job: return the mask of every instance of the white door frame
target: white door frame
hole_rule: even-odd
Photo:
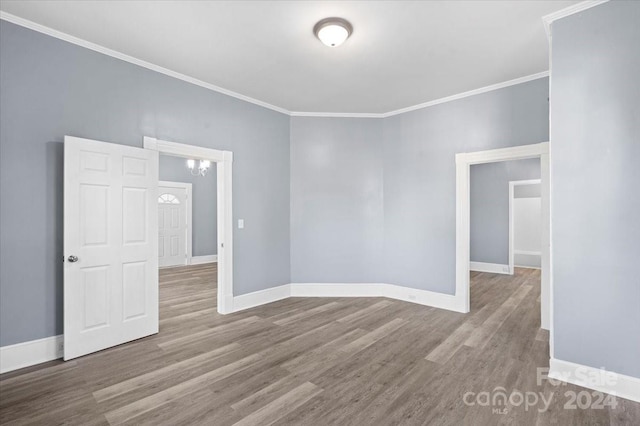
[[[221,315],[233,312],[233,227],[232,204],[232,174],[233,152],[225,151],[160,140],[152,137],[144,136],[143,147],[161,153],[181,157],[208,160],[217,164],[217,218],[218,272],[217,309]]]
[[[190,265],[192,260],[192,213],[192,184],[190,183],[167,181],[159,181],[158,186],[163,187],[186,189],[185,190],[187,194],[186,209],[186,214],[187,226],[185,242],[186,246],[186,254],[185,265]]]
[[[509,263],[510,274],[514,274],[515,269],[514,254],[515,256],[514,241],[514,216],[513,207],[515,192],[515,187],[518,186],[541,184],[541,179],[532,179],[528,180],[510,181],[509,184],[509,245],[508,249]]]
[[[550,344],[551,354],[553,358],[553,323],[551,258],[550,223],[550,180],[549,157],[549,142],[468,153],[460,153],[455,155],[456,165],[456,291],[455,296],[463,312],[470,312],[470,280],[469,275],[470,253],[470,165],[478,164],[534,158],[541,158],[541,163],[542,226],[541,287],[541,308],[542,328],[550,329]]]

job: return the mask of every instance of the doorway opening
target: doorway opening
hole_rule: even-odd
[[[191,183],[167,181],[160,180],[158,187],[158,264],[160,268],[190,265],[192,260],[193,218],[193,189]],[[160,177],[167,166],[163,165],[161,159],[159,169]]]
[[[470,177],[472,165],[525,159],[540,158],[540,182],[542,219],[541,224],[542,229],[540,257],[541,267],[541,328],[550,330],[550,352],[553,357],[552,298],[551,266],[550,257],[550,201],[549,144],[547,142],[537,144],[468,153],[461,153],[456,155],[456,291],[455,296],[463,312],[470,312],[470,287],[471,223]]]
[[[192,271],[174,271],[181,274],[180,278],[184,280],[184,274],[193,274],[192,278],[213,277],[217,276],[217,303],[217,312],[223,314],[231,313],[233,309],[233,247],[232,224],[232,166],[233,156],[231,152],[205,148],[161,140],[150,137],[144,137],[144,148],[158,152],[161,158],[165,156],[176,157],[186,173],[190,173],[191,165],[187,160],[192,160],[209,165],[207,173],[214,173],[216,180],[215,185],[209,192],[215,192],[215,212],[203,213],[202,218],[198,219],[197,206],[191,208],[192,215],[196,215],[195,221],[191,224],[196,226],[199,220],[204,224],[200,226],[205,230],[202,235],[207,235],[206,229],[215,229],[215,236],[205,237],[205,241],[210,243],[214,241],[215,254],[198,255],[197,239],[202,233],[196,229],[192,243],[192,253],[191,260],[188,264],[200,264]],[[202,173],[194,175],[194,178],[203,177]],[[163,187],[161,181],[158,187]],[[193,185],[192,191],[196,189]]]
[[[542,204],[541,183],[540,179],[509,181],[509,262],[511,270],[515,268],[540,269],[542,253]]]

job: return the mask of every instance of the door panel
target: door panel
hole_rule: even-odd
[[[109,186],[105,185],[94,185],[80,184],[80,215],[81,229],[80,227],[82,246],[96,246],[100,245],[104,246],[108,244],[108,226],[109,222],[108,213],[108,208]]]
[[[146,262],[131,262],[123,265],[123,290],[124,312],[124,321],[145,315],[147,309],[146,304],[146,287],[144,284],[146,281]]]
[[[133,188],[125,187],[123,190],[123,244],[132,244],[145,243],[148,233],[146,227],[147,210],[146,212],[147,188]]]
[[[158,154],[154,151],[65,136],[64,193],[64,251],[66,256],[64,270],[64,360],[70,359],[156,333],[158,329],[158,261],[157,210]],[[69,262],[69,256],[77,256],[77,262]]]
[[[82,268],[82,280],[81,284],[84,295],[84,326],[83,331],[102,326],[108,325],[109,321],[109,312],[108,308],[109,302],[109,289],[108,285],[109,279],[109,267],[105,266]]]
[[[159,226],[158,233],[161,246],[159,250],[159,265],[162,267],[185,265],[187,260],[188,228],[188,210],[187,206],[188,190],[184,187],[173,186],[160,186],[158,190],[159,194],[158,201],[158,208]],[[165,182],[166,185],[171,183]]]

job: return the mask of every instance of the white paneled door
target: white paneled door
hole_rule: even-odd
[[[188,240],[188,225],[190,221],[190,212],[188,208],[189,201],[190,184],[182,184],[178,183],[162,182],[158,190],[158,221],[159,229],[158,246],[159,266],[164,267],[182,265],[186,265],[188,256],[187,250]]]
[[[64,359],[67,360],[153,334],[158,332],[158,242],[157,237],[158,153],[154,151],[66,136],[64,147]]]

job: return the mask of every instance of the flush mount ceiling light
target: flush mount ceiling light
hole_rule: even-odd
[[[335,17],[329,17],[331,18],[326,18],[318,22],[314,27],[314,33],[321,42],[330,47],[336,47],[344,43],[351,34],[353,30],[352,25],[344,19]]]

